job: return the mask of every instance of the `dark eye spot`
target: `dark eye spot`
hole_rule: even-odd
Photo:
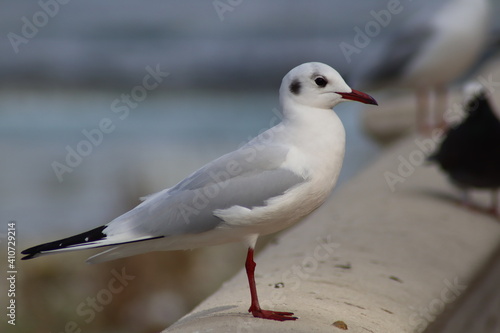
[[[296,80],[293,80],[289,87],[290,92],[291,92],[296,95],[300,93],[301,88],[301,84],[300,81]]]
[[[325,87],[328,83],[328,81],[323,77],[318,77],[314,80],[317,85],[317,86],[321,87]]]

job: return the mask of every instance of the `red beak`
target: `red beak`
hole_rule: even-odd
[[[352,88],[352,92],[348,93],[340,92],[337,93],[342,96],[342,98],[346,99],[360,102],[365,104],[369,104],[378,105],[377,101],[374,98],[367,94],[356,90]]]

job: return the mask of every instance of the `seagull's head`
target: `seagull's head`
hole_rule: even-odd
[[[290,101],[294,102],[301,105],[324,109],[331,109],[337,104],[344,101],[352,100],[367,104],[371,104],[378,105],[374,98],[362,92],[350,88],[341,76],[336,70],[325,64],[316,62],[305,63],[294,68],[286,74],[282,81],[280,92],[280,97],[282,105]]]

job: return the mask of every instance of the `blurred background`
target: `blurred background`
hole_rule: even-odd
[[[2,254],[7,252],[5,239],[8,221],[17,221],[17,252],[27,247],[84,231],[103,224],[137,205],[140,197],[174,185],[203,164],[237,147],[275,123],[279,117],[278,89],[282,78],[290,69],[303,62],[322,61],[337,69],[348,81],[352,71],[370,59],[370,54],[414,15],[433,12],[442,1],[399,1],[401,11],[358,51],[347,56],[340,46],[343,42],[353,46],[357,27],[362,28],[375,18],[370,11],[387,10],[390,1],[229,1],[95,1],[42,1],[1,1],[0,26],[2,33],[0,44],[0,205]],[[85,332],[157,332],[167,327],[210,294],[244,265],[245,249],[239,243],[210,248],[143,255],[94,266],[85,265],[84,261],[92,252],[67,253],[26,262],[17,261],[17,317],[15,328],[2,321],[0,329],[5,332],[71,332],[78,328]],[[355,175],[379,154],[382,148],[363,131],[360,122],[362,111],[357,103],[345,103],[336,108],[347,132],[347,148],[340,184]],[[497,20],[488,31],[488,45],[482,55],[494,55],[500,24]],[[110,292],[110,282],[124,271],[131,277],[119,292]],[[500,1],[492,1],[495,14],[499,13]],[[1,290],[1,305],[6,304],[6,290]],[[266,236],[258,246],[274,239]],[[0,265],[5,270],[6,259]]]

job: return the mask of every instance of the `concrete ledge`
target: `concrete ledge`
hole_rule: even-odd
[[[344,322],[348,332],[382,332],[386,333],[423,332],[446,308],[447,322],[454,320],[453,312],[449,310],[463,292],[487,266],[500,264],[492,259],[500,242],[500,222],[492,217],[465,209],[454,202],[459,195],[434,166],[401,167],[403,159],[419,163],[416,157],[424,154],[412,137],[387,151],[381,159],[362,174],[337,191],[323,207],[307,220],[282,234],[276,243],[269,246],[256,258],[256,281],[263,308],[294,312],[300,319],[293,322],[279,322],[253,318],[247,311],[250,300],[246,277],[243,271],[227,282],[216,293],[164,332],[340,332]],[[387,171],[401,177],[392,191],[386,181]],[[490,295],[500,292],[497,286],[489,291]],[[496,310],[496,319],[500,320]]]

